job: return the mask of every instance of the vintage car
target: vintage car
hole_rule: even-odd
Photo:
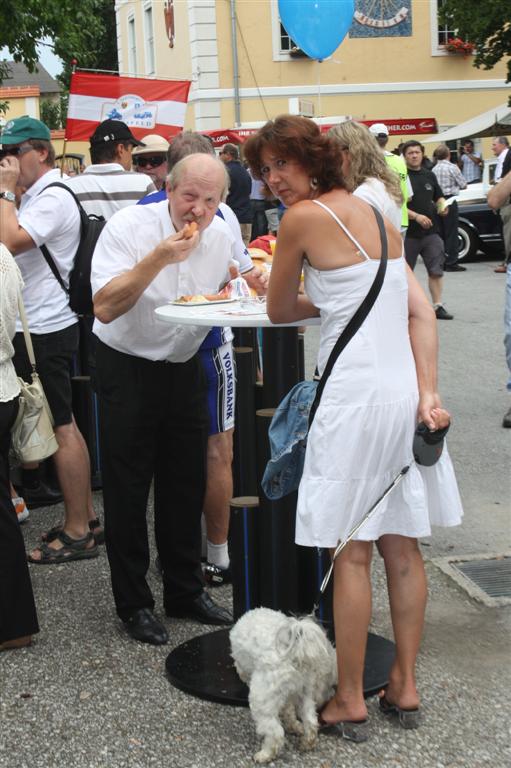
[[[458,203],[459,218],[458,223],[459,251],[458,260],[473,259],[480,250],[489,255],[498,255],[503,249],[502,223],[499,214],[492,210],[484,199],[479,201],[463,202]]]
[[[497,160],[493,158],[484,163],[482,179],[481,182],[470,184],[456,196],[458,203],[470,201],[486,199],[487,194],[491,186],[494,182],[494,178]]]
[[[458,202],[459,218],[458,226],[459,244],[459,260],[466,260],[473,259],[480,250],[488,255],[498,255],[503,249],[502,225],[500,216],[488,206],[486,200],[488,191],[493,181],[496,163],[495,158],[485,162],[482,181],[480,183],[470,184],[455,197]]]

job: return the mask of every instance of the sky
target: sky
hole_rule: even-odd
[[[62,71],[62,60],[55,56],[50,46],[51,42],[50,38],[45,38],[37,47],[41,63],[51,76],[55,77],[57,75]],[[2,48],[0,51],[0,59],[12,59],[12,56],[7,48]]]

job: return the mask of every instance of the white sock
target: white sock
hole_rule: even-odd
[[[229,558],[227,542],[220,544],[214,544],[207,540],[207,558],[208,562],[224,569],[228,568],[230,563]]]

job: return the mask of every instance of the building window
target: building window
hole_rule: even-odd
[[[271,0],[272,47],[273,51],[273,61],[287,61],[302,57],[306,57],[306,54],[303,54],[287,32],[280,19],[278,11],[278,0]]]
[[[145,56],[146,74],[155,74],[154,36],[153,27],[153,19],[152,4],[144,6],[144,44]]]
[[[137,62],[136,39],[135,19],[133,15],[128,18],[128,70],[131,75],[137,75]]]
[[[448,55],[445,46],[451,38],[455,37],[457,33],[451,26],[440,21],[439,16],[439,12],[445,0],[430,0],[431,37],[431,51],[432,55]]]
[[[437,44],[440,46],[446,45],[450,39],[456,36],[456,32],[448,23],[447,25],[443,24],[438,20],[437,23]],[[446,0],[437,0],[437,20],[438,18],[438,13],[442,8]]]
[[[297,48],[296,44],[288,34],[283,25],[280,21],[280,53],[287,53],[294,48]]]

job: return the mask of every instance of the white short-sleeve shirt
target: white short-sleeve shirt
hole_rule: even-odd
[[[399,231],[401,227],[402,213],[401,208],[389,194],[386,189],[383,183],[378,179],[370,177],[354,190],[353,194],[376,207]]]
[[[61,188],[44,189],[51,183],[62,180],[59,169],[52,169],[37,180],[22,196],[18,217],[19,224],[30,236],[37,246],[46,245],[66,285],[68,285],[69,276],[80,239],[80,218],[76,204],[71,194]],[[30,331],[38,334],[54,332],[65,328],[77,322],[77,315],[70,309],[67,295],[52,273],[38,246],[16,256],[16,261],[21,271],[24,283],[23,297]],[[21,325],[18,321],[17,329],[21,331]]]
[[[93,330],[100,340],[118,351],[155,361],[185,362],[197,352],[209,329],[204,327],[169,325],[157,320],[155,313],[156,308],[187,294],[215,293],[229,278],[228,266],[234,262],[234,238],[226,223],[215,215],[211,224],[201,233],[199,243],[186,260],[163,268],[129,311],[108,324],[95,320]],[[130,270],[156,247],[162,240],[175,233],[169,212],[169,204],[167,200],[153,204],[126,208],[115,214],[107,223],[100,236],[93,256],[91,280],[93,296],[114,278]]]

